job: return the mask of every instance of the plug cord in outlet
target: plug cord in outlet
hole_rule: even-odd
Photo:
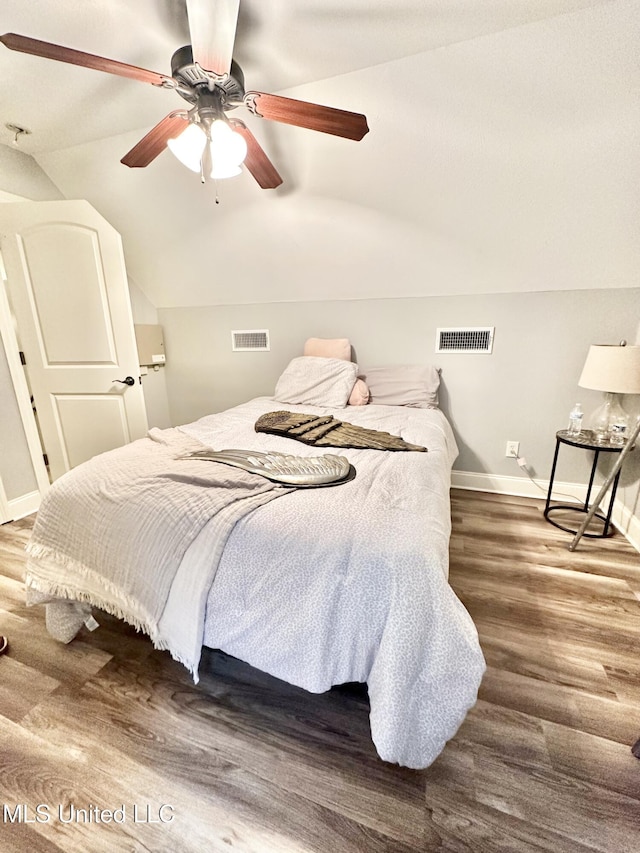
[[[525,457],[519,455],[515,458],[519,467],[524,471],[527,476],[536,487],[546,495],[548,490],[539,484],[533,477],[527,466],[527,461]],[[575,496],[566,494],[567,493],[556,492],[555,494],[569,499],[575,502],[578,502]]]

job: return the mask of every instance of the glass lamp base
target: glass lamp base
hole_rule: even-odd
[[[594,433],[596,444],[625,444],[628,427],[629,419],[620,402],[619,395],[607,391],[603,404],[591,415],[590,426]]]

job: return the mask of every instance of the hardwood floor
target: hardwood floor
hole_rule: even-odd
[[[318,697],[284,684],[218,652],[205,652],[200,685],[194,686],[187,672],[130,627],[99,613],[100,629],[62,647],[47,636],[42,608],[27,609],[22,602],[23,549],[32,523],[27,519],[0,527],[0,633],[10,635],[11,648],[0,660],[0,845],[2,853],[154,851],[273,853],[408,853],[418,851],[536,853],[630,853],[640,847],[640,762],[629,749],[640,734],[640,555],[619,535],[605,541],[583,539],[575,553],[566,549],[571,537],[544,521],[540,501],[457,491],[452,492],[451,583],[475,620],[488,665],[477,704],[432,767],[419,773],[380,762],[370,741],[367,696],[361,689],[340,688]]]

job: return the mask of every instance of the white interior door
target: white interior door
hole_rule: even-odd
[[[84,200],[17,203],[0,206],[0,245],[6,273],[9,301],[15,319],[20,348],[26,357],[26,371],[52,479],[101,452],[117,447],[146,434],[147,424],[123,254],[119,234]],[[130,385],[120,382],[129,376],[135,381]]]

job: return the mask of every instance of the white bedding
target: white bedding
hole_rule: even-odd
[[[353,681],[368,683],[372,739],[382,759],[415,768],[427,767],[455,733],[475,699],[485,665],[473,621],[448,584],[449,504],[450,469],[458,451],[449,424],[439,410],[373,405],[332,410],[276,403],[272,398],[261,398],[179,428],[213,449],[233,448],[282,451],[299,455],[319,455],[321,451],[290,439],[255,433],[253,425],[260,415],[278,409],[333,415],[342,420],[402,436],[408,442],[427,446],[428,453],[361,450],[340,450],[356,468],[355,480],[335,487],[299,490],[261,507],[238,522],[229,538],[208,598],[203,644],[223,650],[270,674],[314,692],[322,692],[337,684]],[[206,565],[211,544],[206,527],[188,550],[167,604],[166,619],[180,611],[181,587],[200,565]]]

